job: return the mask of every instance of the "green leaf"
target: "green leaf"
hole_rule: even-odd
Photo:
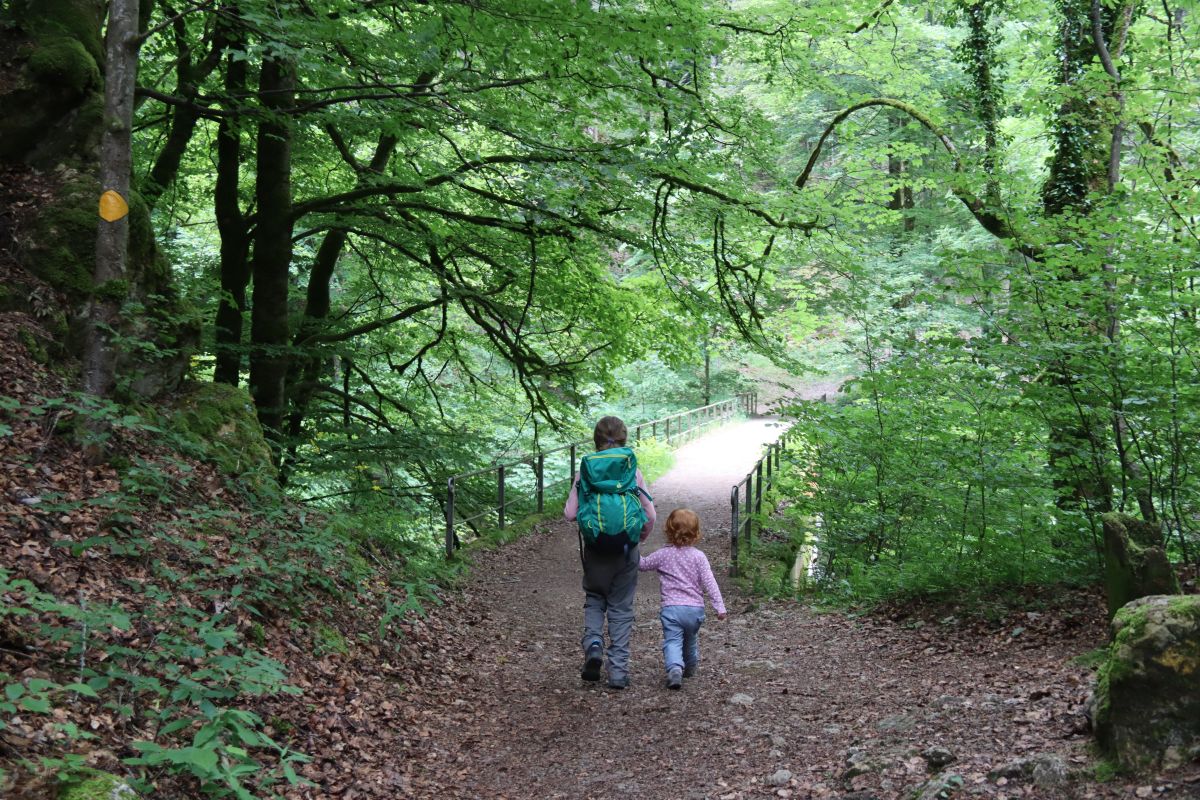
[[[49,713],[51,709],[51,704],[48,698],[42,697],[27,696],[22,698],[19,704],[24,709],[34,713]]]

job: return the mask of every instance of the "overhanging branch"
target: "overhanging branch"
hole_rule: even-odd
[[[836,115],[821,134],[803,170],[795,181],[796,188],[802,190],[806,185],[821,154],[822,148],[839,124],[856,112],[871,107],[890,107],[903,112],[918,122],[937,138],[953,159],[955,173],[960,174],[964,172],[960,156],[954,142],[946,132],[930,118],[909,103],[891,98],[872,98],[849,106]],[[1012,241],[1019,251],[1031,258],[1040,258],[1037,249],[1025,243],[1023,239],[1000,213],[964,187],[951,184],[950,189],[986,231],[998,238]]]

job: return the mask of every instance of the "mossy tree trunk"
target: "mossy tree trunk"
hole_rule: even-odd
[[[1092,0],[1060,0],[1059,88],[1063,98],[1052,124],[1055,146],[1042,192],[1043,210],[1049,219],[1092,213],[1096,199],[1110,193],[1109,164],[1114,132],[1119,116],[1092,66],[1098,57],[1098,43],[1112,38],[1118,11],[1104,7],[1094,25]],[[1050,381],[1065,398],[1064,411],[1050,420],[1049,455],[1060,507],[1102,513],[1113,510],[1113,468],[1104,409],[1108,403],[1076,377],[1088,373],[1088,362],[1097,357],[1105,326],[1092,311],[1098,299],[1090,294],[1089,281],[1072,260],[1058,268],[1068,310],[1058,332],[1064,343],[1063,353],[1050,367]]]
[[[101,213],[97,231],[94,276],[95,289],[89,307],[83,375],[85,391],[104,398],[111,393],[115,380],[116,354],[111,337],[118,328],[121,305],[127,294],[125,281],[129,234],[128,202],[132,165],[132,122],[139,46],[137,40],[139,13],[138,0],[111,0],[106,42],[105,123],[101,141],[100,164]]]

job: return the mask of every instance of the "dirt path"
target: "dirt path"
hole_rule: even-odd
[[[406,769],[411,796],[527,799],[624,797],[651,800],[769,797],[901,798],[930,779],[932,761],[953,760],[941,775],[960,777],[954,797],[1037,798],[1131,797],[1134,785],[1085,783],[1065,775],[1093,769],[1081,708],[1091,676],[1070,659],[1093,648],[1102,635],[1093,616],[1026,614],[982,630],[951,617],[929,624],[820,614],[795,603],[755,605],[735,594],[727,579],[729,487],[744,475],[779,428],[768,420],[753,420],[716,431],[679,450],[676,468],[652,486],[661,521],[671,509],[685,504],[698,512],[706,528],[704,543],[732,613],[724,624],[710,614],[701,635],[702,669],[677,693],[662,687],[657,577],[643,573],[635,609],[630,688],[620,692],[580,681],[581,572],[574,526],[560,521],[498,551],[484,554],[462,604],[473,608],[471,652],[450,655],[460,680],[451,700],[420,715],[420,745]],[[1200,784],[1165,783],[1153,796],[1200,798]],[[662,545],[657,530],[647,549]]]

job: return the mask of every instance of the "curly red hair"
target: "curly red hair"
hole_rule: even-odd
[[[696,544],[701,539],[699,516],[690,509],[679,508],[672,511],[665,522],[664,531],[666,540],[672,545],[682,547]]]

